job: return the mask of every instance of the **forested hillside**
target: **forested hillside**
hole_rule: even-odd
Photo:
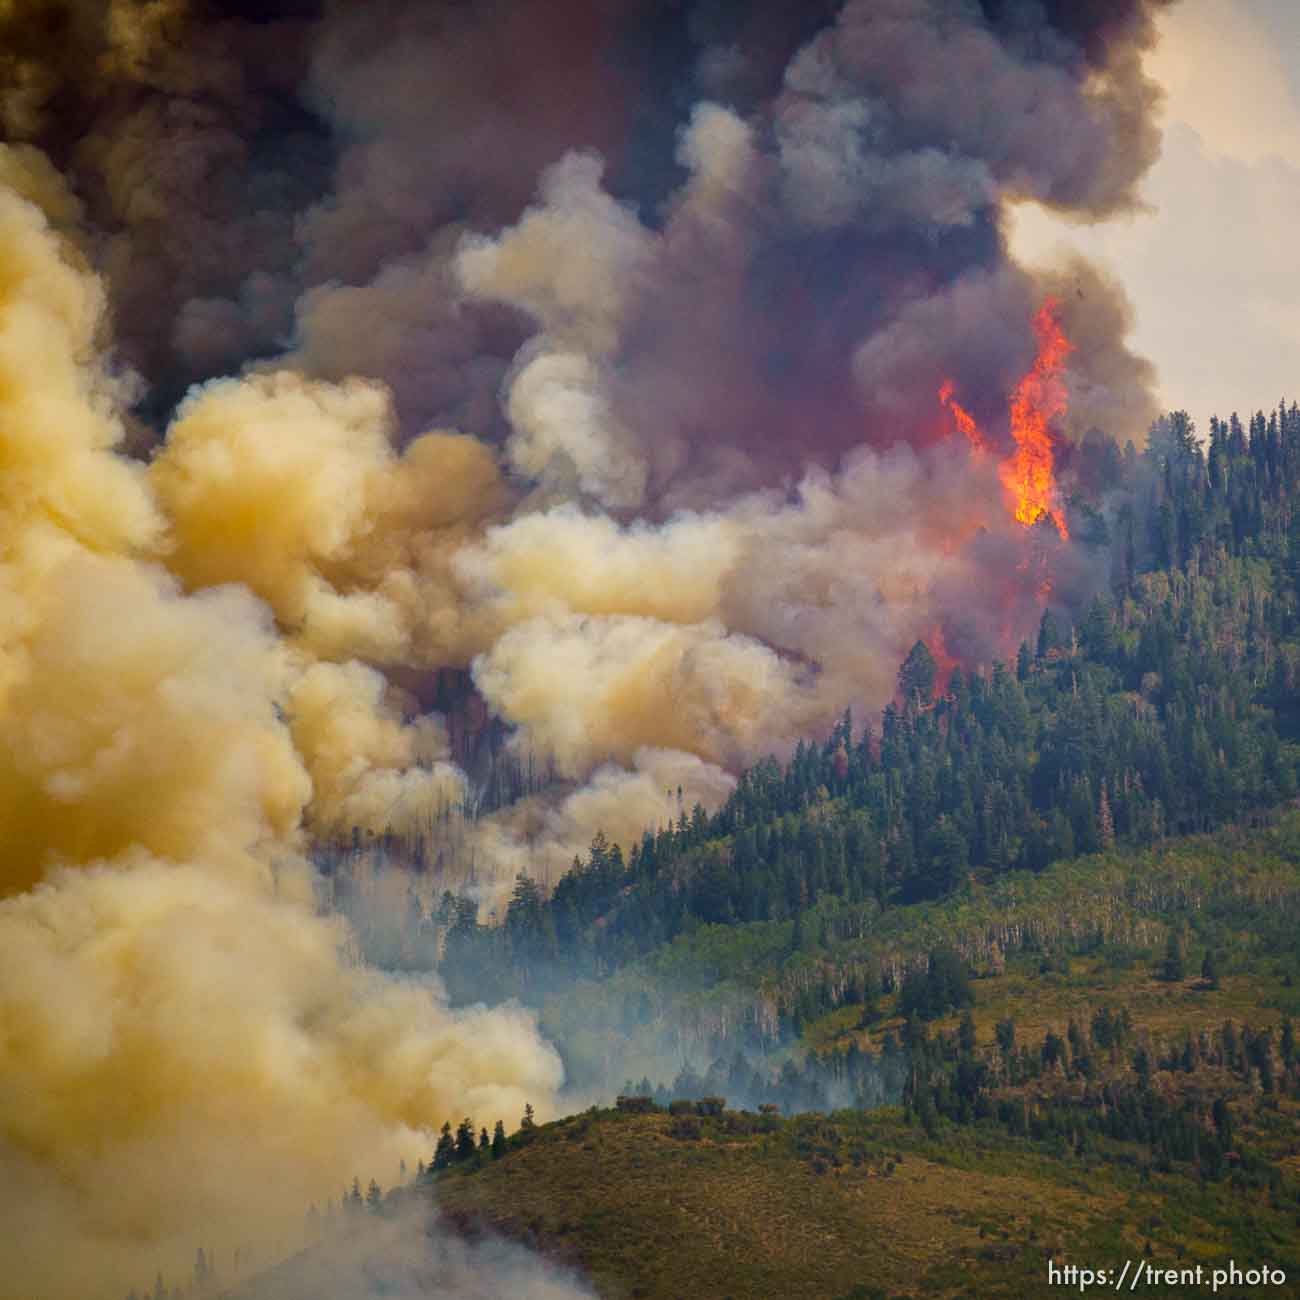
[[[926,900],[1083,854],[1164,843],[1170,836],[1265,820],[1297,793],[1300,525],[1292,509],[1300,490],[1300,411],[1294,405],[1241,423],[1213,421],[1206,449],[1181,413],[1157,424],[1141,456],[1098,438],[1078,449],[1071,523],[1106,579],[1080,609],[1049,602],[1036,636],[1007,660],[968,670],[942,665],[922,639],[900,667],[897,698],[877,724],[858,728],[847,714],[828,736],[800,744],[787,764],[768,758],[743,774],[734,793],[716,813],[684,808],[675,824],[651,830],[627,853],[600,837],[549,894],[522,876],[501,927],[480,926],[473,900],[448,896],[425,924],[443,945],[443,968],[454,993],[480,997],[485,986],[532,997],[576,975],[603,976],[701,926],[794,921],[798,948],[812,911],[835,899],[856,916]],[[836,927],[820,907],[819,924]]]
[[[1182,415],[1159,423],[1141,456],[1093,438],[1077,450],[1068,524],[1087,563],[1046,606],[1036,635],[1003,661],[963,668],[922,638],[900,666],[896,699],[865,727],[846,714],[831,732],[748,769],[719,809],[686,808],[626,850],[601,833],[552,889],[522,874],[499,924],[481,924],[473,891],[445,892],[431,913],[413,904],[402,920],[398,964],[438,968],[455,1001],[522,1000],[563,1056],[571,1105],[598,1107],[554,1126],[450,1115],[417,1178],[386,1195],[365,1169],[339,1203],[348,1233],[400,1222],[432,1192],[448,1223],[473,1238],[485,1225],[580,1268],[605,1295],[672,1295],[723,1257],[729,1294],[1037,1294],[1047,1259],[1107,1256],[1212,1264],[1233,1253],[1294,1269],[1300,992],[1300,814],[1294,810],[1300,754],[1300,520],[1300,411],[1293,407],[1241,424],[1214,422],[1207,450]],[[363,843],[329,864],[344,898],[351,864],[402,845]],[[782,1220],[751,1259],[752,1225],[779,1205]],[[1010,1197],[1032,1209],[993,1219],[988,1197]],[[860,1232],[872,1225],[874,1273],[864,1280]],[[814,1258],[800,1244],[816,1222],[824,1247]]]

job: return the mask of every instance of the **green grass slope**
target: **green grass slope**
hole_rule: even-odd
[[[606,1109],[544,1126],[531,1142],[480,1168],[450,1171],[435,1183],[436,1203],[464,1230],[487,1225],[580,1268],[604,1297],[826,1300],[889,1296],[1014,1297],[1045,1295],[1048,1259],[1110,1268],[1145,1255],[1160,1263],[1214,1266],[1229,1258],[1267,1260],[1300,1278],[1295,1199],[1244,1191],[1227,1183],[1202,1187],[1181,1171],[1157,1176],[1124,1164],[1120,1147],[1081,1160],[1064,1160],[1046,1145],[989,1131],[947,1129],[930,1139],[895,1111],[765,1120],[731,1113],[687,1123],[666,1114],[626,1115]]]
[[[1153,850],[1080,859],[938,903],[893,909],[862,936],[787,957],[779,980],[803,966],[843,967],[857,961],[906,963],[938,944],[957,946],[974,968],[973,1046],[960,1047],[956,1013],[924,1026],[923,1069],[940,1112],[923,1117],[920,1106],[784,1118],[731,1111],[717,1117],[593,1110],[516,1137],[507,1156],[451,1168],[434,1179],[434,1201],[461,1228],[490,1227],[578,1267],[609,1300],[693,1297],[1012,1297],[1048,1295],[1048,1260],[1110,1269],[1141,1258],[1163,1267],[1214,1268],[1231,1259],[1283,1268],[1291,1281],[1271,1294],[1300,1294],[1300,1063],[1285,1024],[1300,1010],[1300,820],[1291,814],[1273,828],[1190,838]],[[890,993],[865,1017],[861,1006],[841,1006],[805,1024],[803,1045],[817,1051],[870,1048],[908,1033]],[[1108,1130],[1103,1118],[1127,1097],[1141,1109],[1179,1118],[1142,1136]],[[754,953],[737,933],[693,936],[689,948],[749,964]],[[963,1060],[984,1070],[983,1103],[955,1116],[954,1089]],[[1127,1012],[1123,1042],[1093,1042],[1091,1027],[1101,1009]],[[1057,1065],[1041,1063],[1047,1035],[1066,1041],[1071,1021],[1084,1036]],[[1170,979],[1161,962],[1171,932],[1183,934],[1185,976]],[[998,1024],[1015,1022],[1016,1060],[997,1045]],[[1231,1112],[1231,1138],[1211,1118],[1216,1099]],[[1217,956],[1217,982],[1200,978],[1202,956]]]

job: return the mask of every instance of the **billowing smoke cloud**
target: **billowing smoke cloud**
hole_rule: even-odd
[[[298,101],[297,88],[306,74],[308,19],[315,5],[224,6],[203,0],[167,0],[143,6],[124,0],[18,0],[0,16],[0,127],[7,139],[37,143],[75,179],[91,219],[99,264],[111,284],[118,341],[131,361],[161,382],[168,394],[207,367],[235,366],[252,351],[267,349],[288,330],[295,290],[288,275],[298,255],[294,220],[328,178],[330,155],[326,133]]]
[[[481,443],[451,435],[430,434],[411,443],[400,458],[392,449],[389,402],[382,388],[356,380],[337,385],[306,381],[288,371],[241,381],[222,381],[196,392],[181,406],[165,447],[150,468],[151,481],[171,520],[169,563],[193,587],[241,581],[270,604],[282,626],[298,635],[307,650],[333,657],[357,655],[382,663],[419,663],[431,666],[464,660],[467,633],[458,599],[448,588],[447,568],[458,547],[505,499],[493,459]]]
[[[407,1206],[385,1212],[385,1218],[348,1225],[274,1270],[230,1292],[231,1300],[423,1300],[428,1296],[446,1300],[591,1300],[595,1293],[564,1270],[511,1243],[484,1234],[469,1242],[454,1234],[424,1208]]]
[[[563,1072],[527,1015],[506,1009],[450,1014],[433,987],[394,983],[352,963],[346,927],[317,914],[301,828],[306,814],[365,822],[396,787],[428,800],[462,778],[436,760],[443,743],[434,725],[404,727],[374,669],[313,659],[283,636],[248,586],[218,585],[188,596],[156,559],[176,547],[145,471],[113,452],[124,431],[114,412],[121,388],[97,360],[104,294],[30,200],[50,187],[40,165],[0,194],[0,453],[7,468],[0,496],[0,690],[3,853],[0,857],[0,1210],[7,1221],[6,1284],[13,1294],[67,1297],[124,1292],[145,1260],[179,1276],[199,1241],[263,1244],[301,1225],[305,1204],[375,1163],[416,1157],[430,1129],[470,1105],[484,1115],[512,1117],[527,1100],[547,1107]],[[294,518],[285,523],[286,564],[302,563],[333,541]],[[321,507],[354,462],[325,465]],[[32,159],[5,155],[9,176]],[[410,504],[395,492],[388,506],[400,515]],[[268,599],[295,594],[271,583]]]
[[[218,1224],[227,1242],[300,1216],[304,1203],[464,1110],[507,1117],[554,1095],[559,1063],[520,1013],[449,1013],[433,988],[385,981],[352,960],[355,936],[315,911],[314,845],[361,831],[422,831],[475,802],[475,736],[486,729],[557,782],[464,827],[457,849],[492,902],[520,869],[553,876],[600,828],[619,840],[727,794],[739,766],[854,708],[879,709],[911,642],[933,632],[970,664],[1005,654],[1039,617],[1045,584],[1078,593],[1096,576],[1085,546],[1013,522],[996,462],[1010,449],[1006,398],[1034,358],[1033,315],[1049,293],[1071,340],[1065,441],[1094,427],[1138,437],[1150,414],[1150,369],[1127,351],[1123,292],[1081,263],[1033,275],[1006,257],[1004,206],[1028,197],[1089,221],[1126,209],[1158,146],[1142,64],[1157,0],[1024,4],[891,0],[767,7],[567,0],[558,6],[217,2],[213,0],[19,0],[0,18],[0,606],[0,1015],[15,1031],[0,1039],[0,1204],[25,1251],[9,1273],[28,1294],[78,1297],[140,1278],[140,1259],[178,1260]],[[936,390],[948,379],[986,433],[985,452],[954,436]]]

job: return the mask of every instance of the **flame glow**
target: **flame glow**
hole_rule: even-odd
[[[935,663],[936,669],[933,697],[937,699],[945,694],[954,671],[959,665],[959,660],[947,650],[944,628],[941,624],[936,624],[923,638]]]
[[[952,380],[945,380],[939,391],[939,401],[951,411],[956,427],[966,436],[972,447],[979,451],[986,450],[986,442],[973,416],[955,400],[953,395],[955,386]]]
[[[1051,519],[1062,539],[1069,537],[1056,479],[1051,425],[1067,411],[1068,400],[1063,375],[1065,360],[1073,349],[1058,319],[1056,299],[1048,298],[1035,317],[1033,325],[1039,348],[1033,366],[1016,387],[1010,401],[1010,430],[1016,449],[999,465],[999,476],[1009,496],[1015,520],[1028,528],[1045,516]],[[955,384],[945,379],[939,390],[939,401],[951,411],[956,426],[976,450],[987,450],[987,440],[972,416],[954,399]]]
[[[1069,538],[1054,474],[1054,454],[1049,424],[1066,413],[1067,396],[1062,374],[1065,361],[1073,346],[1065,335],[1058,318],[1056,300],[1047,299],[1032,322],[1038,342],[1038,354],[1033,366],[1018,385],[1011,399],[1011,431],[1017,451],[1000,466],[1001,479],[1016,500],[1015,517],[1026,528],[1046,515],[1053,520],[1062,538]]]

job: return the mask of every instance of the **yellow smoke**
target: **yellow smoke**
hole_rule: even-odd
[[[390,682],[419,670],[467,666],[491,711],[514,727],[513,741],[568,781],[464,829],[464,848],[490,904],[520,869],[553,876],[601,830],[623,843],[731,790],[730,771],[855,704],[876,705],[891,692],[893,666],[934,617],[934,580],[962,572],[950,544],[982,523],[978,468],[965,459],[865,453],[782,494],[744,495],[717,509],[628,525],[590,508],[636,506],[650,487],[654,457],[610,418],[608,360],[651,237],[600,192],[590,159],[556,169],[541,207],[500,240],[463,249],[463,278],[544,318],[545,331],[507,376],[508,461],[541,487],[531,497],[509,482],[486,443],[438,430],[398,446],[390,393],[376,384],[264,370],[194,389],[147,469],[120,454],[132,384],[109,365],[104,292],[75,240],[79,207],[39,153],[0,150],[0,829],[0,1211],[23,1249],[4,1274],[21,1296],[117,1295],[162,1269],[179,1278],[197,1246],[293,1245],[306,1204],[420,1154],[424,1130],[463,1115],[511,1121],[529,1100],[545,1114],[561,1081],[559,1062],[524,1014],[504,1010],[451,1014],[433,989],[391,982],[354,964],[350,932],[316,913],[310,835],[427,828],[468,795],[443,731]],[[697,116],[687,151],[696,175],[675,218],[705,239],[712,215],[747,185],[749,136],[723,111]],[[581,236],[596,253],[590,264],[554,255]]]
[[[409,727],[374,670],[318,657],[342,644],[430,653],[457,629],[421,603],[441,580],[446,538],[500,491],[489,455],[463,438],[432,437],[396,456],[382,439],[384,398],[355,384],[320,392],[273,379],[209,390],[190,401],[169,452],[148,472],[118,455],[124,386],[103,363],[104,292],[52,224],[76,215],[40,156],[15,150],[0,155],[0,616],[0,1217],[6,1221],[2,1293],[58,1300],[120,1294],[162,1272],[183,1280],[198,1247],[271,1253],[297,1246],[304,1210],[355,1176],[393,1179],[398,1161],[427,1151],[429,1129],[465,1113],[513,1121],[527,1100],[546,1110],[562,1074],[526,1014],[502,1010],[450,1014],[433,989],[390,981],[353,963],[347,928],[318,914],[301,840],[304,816],[376,823],[395,800],[424,806],[460,788],[435,726]],[[407,563],[405,582],[358,588],[395,548]],[[399,542],[368,537],[374,518],[400,532]]]
[[[192,588],[238,581],[268,602],[281,625],[312,655],[434,665],[463,661],[474,640],[451,584],[449,565],[457,547],[504,505],[505,493],[489,451],[471,438],[434,433],[414,441],[400,457],[392,448],[393,421],[390,399],[381,386],[356,380],[335,384],[308,381],[288,371],[207,385],[184,403],[150,472],[150,482],[171,524],[168,563]]]
[[[682,751],[644,749],[636,751],[627,767],[612,763],[597,767],[584,784],[559,799],[540,797],[523,799],[475,825],[468,848],[476,864],[486,869],[487,885],[480,888],[489,906],[500,912],[520,871],[554,884],[577,856],[585,856],[597,831],[603,833],[609,841],[627,847],[639,842],[644,832],[675,823],[698,803],[710,809],[720,806],[735,786],[735,778],[725,770]]]
[[[643,747],[685,750],[713,762],[735,765],[758,755],[771,737],[799,729],[799,696],[795,670],[763,643],[729,633],[717,622],[678,625],[633,616],[591,617],[568,615],[534,620],[507,631],[475,665],[475,682],[496,712],[516,720],[542,751],[554,757],[565,774],[579,777],[606,761],[628,762]]]
[[[462,773],[446,760],[446,736],[431,718],[417,726],[404,726],[386,697],[385,681],[378,673],[356,662],[339,665],[318,662],[307,669],[293,685],[289,698],[290,734],[313,779],[313,818],[322,830],[337,832],[356,826],[378,833],[427,825],[442,807],[461,802],[466,787]]]
[[[450,1016],[427,990],[386,980],[349,964],[342,955],[345,931],[298,903],[234,883],[206,865],[180,865],[132,853],[108,867],[63,874],[0,907],[0,1168],[0,1209],[6,1224],[4,1295],[55,1297],[111,1296],[148,1282],[157,1268],[173,1279],[186,1278],[198,1244],[216,1249],[228,1269],[233,1249],[253,1247],[267,1264],[275,1242],[297,1246],[306,1205],[338,1192],[353,1175],[392,1181],[400,1158],[428,1152],[428,1127],[464,1114],[514,1121],[526,1100],[549,1097],[560,1082],[559,1059],[541,1045],[527,1016],[502,1010]]]

